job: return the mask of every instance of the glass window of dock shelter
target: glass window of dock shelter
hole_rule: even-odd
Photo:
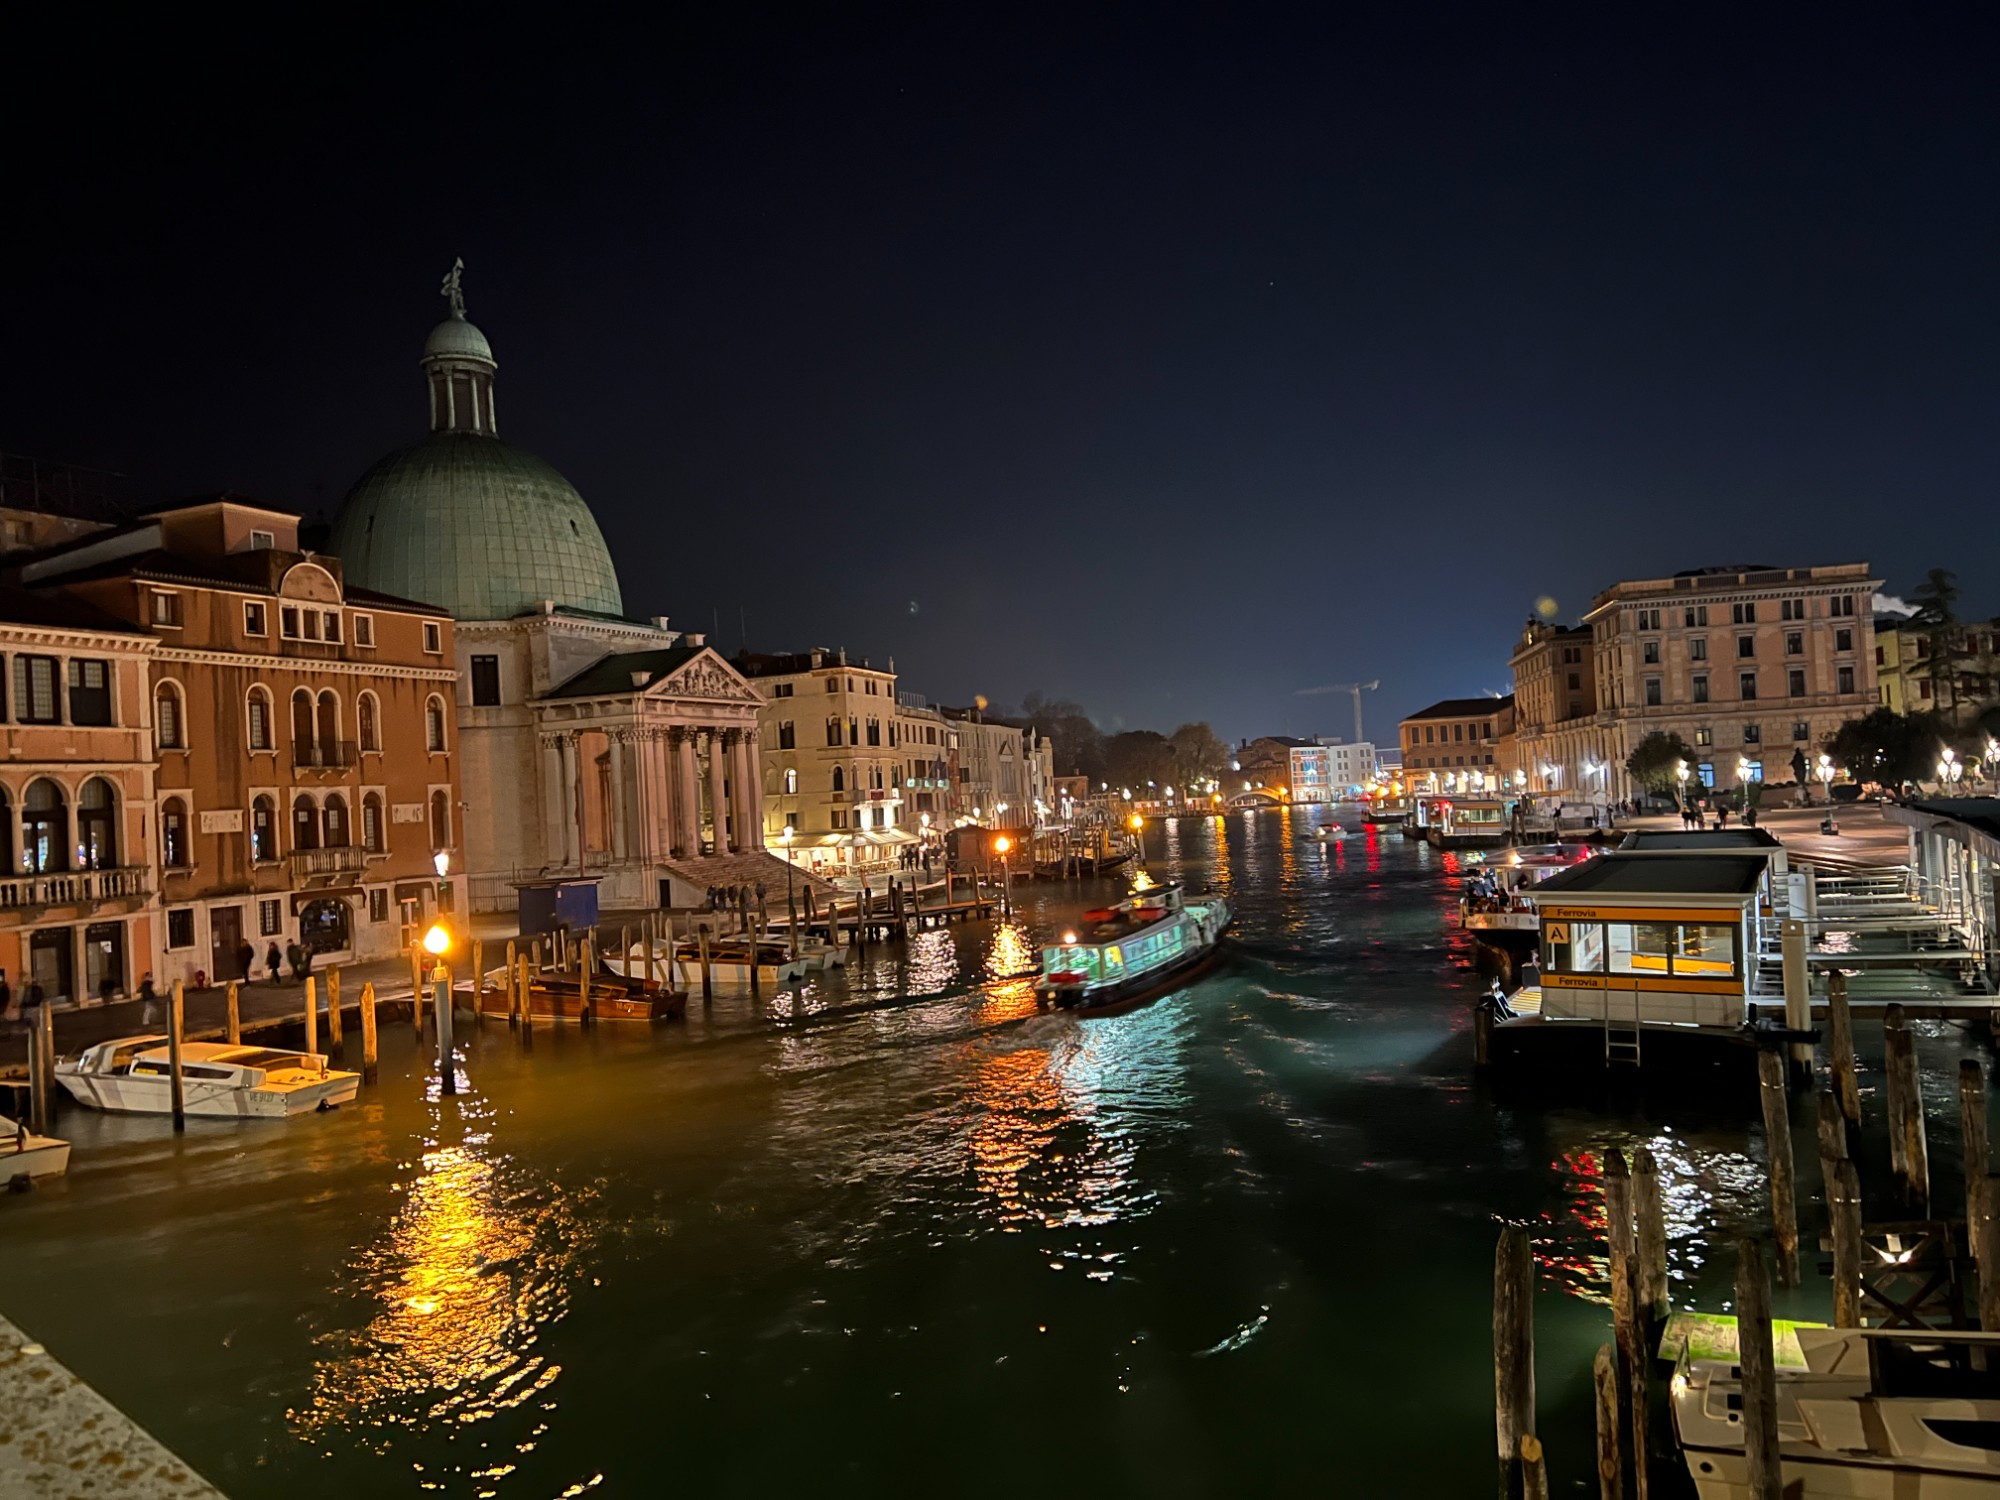
[[[1725,979],[1737,976],[1736,927],[1729,923],[1706,924],[1646,922],[1553,922],[1544,924],[1544,971],[1553,972]]]

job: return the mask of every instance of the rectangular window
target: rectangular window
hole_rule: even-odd
[[[1675,924],[1647,922],[1615,922],[1607,925],[1607,949],[1610,972],[1619,974],[1668,975],[1671,951],[1674,945]]]
[[[1837,692],[1844,694],[1852,694],[1855,690],[1855,669],[1849,665],[1842,665],[1837,668]]]
[[[282,606],[281,611],[281,636],[285,639],[301,639],[300,612],[296,606]]]
[[[273,532],[266,530],[257,530],[253,529],[250,533],[250,542],[252,550],[272,550],[275,546],[275,537]]]
[[[1807,721],[1794,721],[1792,737],[1795,742],[1804,742],[1810,740],[1810,727]]]
[[[258,902],[259,918],[259,936],[274,937],[280,935],[283,930],[282,901],[275,899],[265,899]]]
[[[1604,960],[1604,924],[1591,922],[1573,922],[1566,924],[1544,924],[1544,971],[1575,973],[1602,973]],[[1555,941],[1555,935],[1566,930],[1568,942]]]
[[[1878,644],[1875,649],[1875,663],[1879,668],[1885,665],[1885,651],[1884,647]]]
[[[1708,726],[1696,727],[1694,743],[1699,747],[1706,747],[1713,745],[1713,728]]]
[[[777,749],[792,749],[796,748],[794,722],[787,720],[779,723]]]
[[[59,722],[58,659],[51,657],[23,655],[16,657],[16,711],[19,721],[24,723],[51,724]]]
[[[1739,674],[1739,698],[1744,701],[1754,701],[1757,697],[1757,681],[1755,672],[1746,672]]]
[[[353,618],[353,641],[356,646],[371,648],[375,645],[372,616],[356,614]]]
[[[1660,642],[1656,640],[1648,640],[1642,643],[1642,664],[1649,665],[1657,665],[1660,661]]]
[[[1705,674],[1696,674],[1691,677],[1692,701],[1698,704],[1709,702],[1709,676]]]
[[[1745,745],[1761,744],[1761,725],[1754,723],[1744,724],[1742,731],[1742,740]]]
[[[341,617],[338,611],[327,611],[322,613],[323,637],[328,642],[339,642],[341,638]]]
[[[1840,628],[1835,631],[1835,651],[1840,652],[1850,652],[1854,649],[1853,642],[1853,633],[1851,628]]]
[[[1838,596],[1831,599],[1829,613],[1835,617],[1851,617],[1856,614],[1855,599],[1851,596]]]
[[[1794,668],[1788,670],[1787,678],[1788,696],[1796,697],[1806,696],[1806,672],[1802,669]]]
[[[1574,691],[1580,690],[1580,674],[1575,672],[1571,672],[1567,674],[1567,685],[1569,690]]]
[[[1729,924],[1698,925],[1678,923],[1676,939],[1672,952],[1672,972],[1677,975],[1722,979],[1736,976],[1735,950],[1736,928]]]
[[[182,624],[181,603],[179,593],[157,590],[152,593],[151,604],[151,621],[155,626],[178,627]]]
[[[791,698],[794,694],[794,685],[790,683],[778,683],[773,685],[772,698]]]
[[[1462,743],[1465,737],[1464,732],[1465,726],[1461,722],[1452,726],[1454,740]]]
[[[305,639],[316,642],[321,639],[321,614],[318,610],[307,609],[302,612],[303,635]]]
[[[1708,660],[1707,642],[1705,637],[1694,637],[1689,640],[1689,651],[1690,659],[1696,661],[1704,661]]]
[[[369,916],[371,921],[378,923],[387,921],[389,917],[388,899],[389,893],[387,889],[379,887],[371,889],[368,893]]]
[[[1735,603],[1732,607],[1732,623],[1740,625],[1756,623],[1756,606],[1754,601]]]
[[[71,724],[91,726],[110,726],[112,721],[111,667],[106,661],[89,659],[71,659],[69,666],[69,715]]]
[[[1659,677],[1650,677],[1645,680],[1645,706],[1654,707],[1662,706],[1662,683]]]
[[[859,746],[860,742],[858,716],[849,715],[847,727],[848,744]]]
[[[881,743],[881,725],[879,719],[871,718],[866,723],[866,744],[878,747]]]
[[[1803,632],[1793,631],[1785,633],[1785,654],[1790,655],[1803,655]]]
[[[1755,657],[1755,636],[1745,635],[1737,637],[1737,655],[1739,659],[1749,659]]]
[[[475,655],[470,658],[470,670],[472,701],[474,706],[499,706],[501,701],[499,662],[497,655]]]
[[[831,811],[832,828],[843,830],[846,826],[846,815],[845,810],[836,808]]]
[[[195,946],[195,912],[191,909],[174,909],[167,912],[167,948],[172,949],[186,949]]]
[[[842,742],[842,736],[840,720],[836,717],[829,717],[826,722],[826,745],[831,746],[839,746]]]
[[[1919,681],[1919,697],[1924,700],[1930,700],[1933,695],[1933,684],[1929,679]]]
[[[442,648],[441,626],[438,622],[426,620],[423,624],[423,650],[430,654],[441,654]]]
[[[824,679],[826,692],[831,695],[837,693],[838,689],[837,679],[830,676]]]
[[[1688,628],[1705,627],[1708,623],[1707,611],[1706,606],[1695,606],[1686,608],[1684,612],[1684,626]]]
[[[268,633],[266,607],[261,601],[244,601],[244,631],[246,635],[261,637]]]

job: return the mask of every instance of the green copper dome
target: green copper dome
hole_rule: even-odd
[[[348,582],[389,594],[441,605],[456,619],[497,620],[539,610],[541,601],[613,615],[623,614],[619,582],[600,530],[580,495],[553,467],[482,433],[434,432],[421,442],[390,454],[374,465],[349,492],[327,546],[342,561]]]
[[[551,466],[498,440],[493,387],[498,366],[485,335],[465,318],[460,261],[442,283],[451,314],[430,333],[421,362],[429,392],[432,432],[423,441],[388,455],[373,466],[348,493],[327,547],[342,560],[348,583],[443,607],[460,620],[499,620],[539,611],[545,600],[563,607],[617,616],[623,613],[618,579],[600,529],[577,491]]]

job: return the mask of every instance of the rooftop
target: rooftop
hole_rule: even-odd
[[[558,698],[624,696],[639,692],[712,649],[704,645],[688,645],[637,652],[617,653],[604,657],[548,692],[547,697]],[[633,674],[645,674],[645,682],[635,684]]]
[[[1767,859],[1760,854],[1738,853],[1692,854],[1686,857],[1663,858],[1641,853],[1615,852],[1582,862],[1540,883],[1531,893],[1537,901],[1565,895],[1704,896],[1748,897],[1756,893],[1767,869]]]
[[[1510,693],[1500,697],[1482,697],[1442,700],[1405,718],[1403,723],[1433,719],[1458,719],[1490,717],[1513,704],[1514,695]]]
[[[1972,797],[1967,798],[1931,799],[1910,802],[1901,809],[1906,815],[1893,821],[1908,822],[1907,813],[1957,822],[2000,841],[2000,797]]]
[[[150,632],[141,627],[119,619],[86,603],[56,592],[46,592],[0,585],[0,621],[18,625],[127,635],[150,639]]]
[[[1783,843],[1766,828],[1738,828],[1711,831],[1637,830],[1627,835],[1619,847],[1624,851],[1644,853],[1694,851],[1713,852],[1759,849],[1782,849]]]

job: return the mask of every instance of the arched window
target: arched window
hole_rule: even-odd
[[[434,851],[451,848],[450,810],[448,794],[442,790],[433,791],[430,801],[430,815],[432,840]]]
[[[833,767],[831,789],[835,792],[842,792],[845,788],[844,772],[840,766]]]
[[[84,784],[78,799],[77,842],[81,867],[87,869],[109,869],[117,867],[116,796],[111,784],[101,777],[95,777]]]
[[[357,703],[357,724],[359,749],[365,752],[381,752],[378,702],[373,692],[364,691],[359,695]]]
[[[291,700],[292,759],[295,766],[310,766],[316,764],[315,743],[314,701],[310,692],[301,687],[293,693]]]
[[[255,799],[251,813],[251,856],[254,863],[268,863],[278,861],[279,853],[274,800],[266,795],[260,795]]]
[[[362,841],[364,849],[370,854],[379,854],[385,851],[382,801],[378,794],[371,792],[364,796],[362,807]]]
[[[182,697],[178,685],[166,681],[156,687],[154,708],[156,743],[157,749],[178,751],[187,749]]]
[[[325,847],[332,848],[348,847],[350,840],[348,810],[345,798],[338,792],[328,794],[325,802],[323,821]]]
[[[796,795],[798,788],[798,773],[796,768],[786,768],[783,773],[783,792],[787,795]]]
[[[326,690],[319,694],[317,706],[319,764],[323,766],[336,766],[342,764],[339,752],[340,742],[340,713],[338,699],[332,691]]]
[[[318,810],[311,798],[303,793],[295,798],[292,809],[293,823],[292,847],[296,850],[312,850],[320,847]]]
[[[28,873],[58,872],[69,869],[68,806],[64,792],[58,784],[47,778],[39,778],[28,787],[24,797],[22,815],[23,863]]]
[[[441,753],[446,750],[446,728],[445,707],[442,699],[436,696],[427,699],[425,711],[426,741],[428,752]]]
[[[258,685],[250,690],[247,700],[246,718],[248,746],[252,751],[269,751],[274,749],[274,734],[271,697],[266,689]]]
[[[191,866],[191,853],[186,806],[178,797],[168,799],[162,804],[160,818],[161,862],[168,869],[185,869]]]

